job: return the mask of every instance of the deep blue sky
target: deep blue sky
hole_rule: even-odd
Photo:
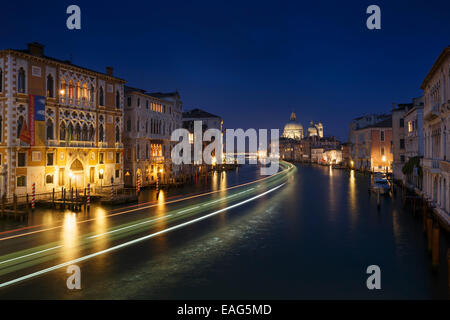
[[[129,85],[153,91],[166,91],[179,90],[186,110],[198,106],[223,117],[225,128],[282,128],[293,109],[305,128],[311,120],[324,122],[325,134],[346,138],[349,120],[365,113],[390,111],[392,102],[401,103],[421,94],[420,83],[444,47],[450,44],[450,1],[289,1],[185,1],[92,1],[31,1],[20,6],[11,2],[3,3],[1,48],[25,48],[27,42],[36,41],[46,45],[46,55],[67,60],[72,53],[73,63],[103,72],[106,65],[112,65],[116,75],[127,80]],[[82,31],[70,31],[65,27],[67,16],[66,9],[69,4],[79,4],[82,14]],[[366,27],[366,7],[372,4],[380,5],[382,15],[382,30],[369,31]]]

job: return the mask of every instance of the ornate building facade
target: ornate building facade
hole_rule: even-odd
[[[0,51],[0,156],[1,174],[0,193],[9,195],[31,193],[32,183],[36,185],[36,193],[46,192],[63,187],[83,189],[89,182],[93,188],[114,184],[119,187],[123,185],[123,143],[122,139],[123,125],[123,114],[124,80],[114,77],[112,68],[108,67],[105,74],[74,65],[68,61],[57,60],[44,55],[44,47],[37,43],[31,43],[26,50],[15,50],[9,49]]]
[[[126,103],[125,110],[125,132],[124,130],[126,148],[125,153],[125,184],[129,186],[135,186],[139,177],[142,186],[155,184],[158,179],[160,183],[168,183],[171,179],[176,177],[180,170],[179,166],[172,164],[171,157],[171,152],[172,148],[175,143],[170,141],[172,131],[182,126],[182,104],[178,92],[170,93],[149,93],[144,90],[125,86]]]
[[[424,138],[424,156],[422,160],[423,174],[423,190],[425,194],[436,206],[436,210],[448,219],[450,215],[450,151],[450,61],[450,47],[446,47],[442,52],[434,64],[421,85],[421,89],[423,89],[424,103],[423,120]]]

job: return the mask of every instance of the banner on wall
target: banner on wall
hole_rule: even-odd
[[[30,146],[35,146],[35,121],[45,121],[45,97],[36,95],[29,95],[28,114],[30,138]]]

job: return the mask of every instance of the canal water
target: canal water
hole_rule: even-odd
[[[422,228],[421,215],[413,216],[411,207],[403,207],[399,191],[394,197],[386,196],[381,198],[381,208],[377,210],[376,197],[368,192],[369,177],[356,172],[311,165],[298,165],[286,184],[276,192],[196,224],[85,262],[81,266],[83,273],[83,289],[76,292],[61,289],[66,277],[65,271],[61,270],[23,283],[0,292],[3,298],[120,299],[449,299],[446,253],[450,243],[447,233],[440,232],[440,266],[434,273]],[[259,171],[257,167],[246,166],[238,170],[215,175],[197,185],[169,191],[165,196],[170,197],[180,192],[195,193],[244,182],[257,178]],[[366,270],[369,265],[378,265],[381,270],[381,290],[368,290],[366,286],[367,275]],[[140,201],[152,201],[156,197],[153,190],[145,190]]]

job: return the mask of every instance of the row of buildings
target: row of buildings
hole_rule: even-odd
[[[31,184],[35,182],[36,194],[62,188],[85,188],[89,182],[94,191],[106,186],[136,185],[138,179],[142,185],[155,183],[157,179],[168,182],[179,176],[184,169],[171,164],[170,154],[173,144],[170,140],[170,134],[174,129],[183,127],[182,101],[178,92],[165,93],[153,92],[126,86],[126,80],[114,76],[112,67],[107,67],[105,73],[96,71],[44,55],[44,45],[31,42],[25,50],[10,49],[0,50],[0,194],[10,196],[31,193]],[[211,115],[215,119],[222,125],[220,117]]]
[[[450,220],[450,144],[450,47],[446,47],[442,52],[431,68],[420,86],[424,93],[421,97],[413,98],[411,102],[393,105],[392,114],[377,114],[360,117],[355,119],[350,123],[349,134],[349,146],[350,152],[347,165],[355,169],[375,171],[388,171],[393,173],[394,180],[413,188],[431,202],[442,215]]]
[[[393,162],[394,177],[411,187],[426,198],[435,206],[435,210],[450,221],[450,96],[450,47],[446,47],[439,56],[427,74],[420,87],[423,91],[422,97],[413,99],[412,103],[399,105],[393,111],[393,131],[394,137],[393,144],[394,164]]]

